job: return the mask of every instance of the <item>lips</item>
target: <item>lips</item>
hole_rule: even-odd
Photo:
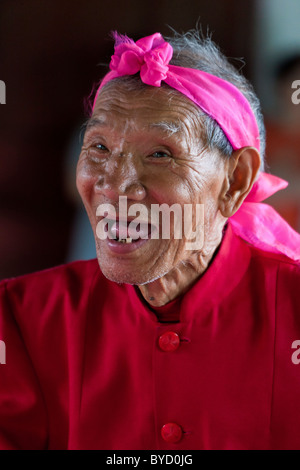
[[[147,221],[140,222],[140,221],[104,217],[101,221],[107,227],[104,230],[106,237],[100,237],[106,244],[110,251],[118,255],[127,255],[138,249],[149,242],[153,233],[158,233],[158,228]],[[104,235],[102,231],[100,235]]]
[[[139,239],[146,239],[151,238],[152,225],[148,223],[144,222],[138,222],[132,221],[128,222],[121,220],[108,220],[108,234],[109,238],[114,239],[120,241],[124,240],[128,242],[131,241],[135,241]]]
[[[97,223],[96,232],[99,239],[103,240],[107,239],[116,241],[120,243],[135,243],[140,240],[148,240],[151,238],[158,238],[159,230],[159,225],[150,223],[146,220],[141,221],[139,217],[128,219],[125,217],[115,217],[107,215],[104,217],[100,217],[100,221]]]

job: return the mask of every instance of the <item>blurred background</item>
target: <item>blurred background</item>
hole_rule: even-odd
[[[262,102],[267,128],[267,163],[270,171],[289,180],[291,185],[278,196],[269,200],[299,232],[300,226],[300,107],[291,103],[292,82],[300,79],[300,0],[170,0],[115,0],[111,2],[100,0],[0,0],[0,79],[6,83],[6,104],[0,104],[0,279],[19,275],[74,260],[95,257],[94,244],[91,230],[76,192],[75,181],[75,170],[80,147],[80,129],[86,118],[84,101],[106,70],[99,63],[108,63],[113,50],[113,44],[109,36],[110,30],[117,30],[135,39],[158,31],[166,35],[170,34],[169,26],[180,32],[194,28],[199,19],[204,31],[208,28],[213,38],[228,57],[245,59],[243,73],[252,81]]]

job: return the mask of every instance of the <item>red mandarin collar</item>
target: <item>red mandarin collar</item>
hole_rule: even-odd
[[[145,314],[154,320],[163,322],[170,321],[179,321],[185,323],[205,315],[214,309],[238,284],[247,270],[250,260],[251,255],[249,245],[234,233],[230,224],[228,223],[221,243],[216,254],[208,268],[195,284],[183,295],[162,307],[153,309],[142,299],[134,286],[126,285],[131,301]]]

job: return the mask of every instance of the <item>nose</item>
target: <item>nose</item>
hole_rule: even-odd
[[[95,189],[97,193],[101,194],[111,201],[118,201],[119,196],[125,196],[129,199],[136,201],[140,201],[144,199],[146,195],[146,190],[141,181],[141,166],[137,157],[123,153],[110,157],[98,178]]]

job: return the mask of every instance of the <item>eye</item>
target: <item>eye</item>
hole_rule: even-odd
[[[107,156],[108,154],[108,150],[106,146],[100,143],[95,143],[91,144],[85,148],[86,149],[89,160],[93,163],[99,163],[103,161]]]
[[[158,151],[154,152],[151,156],[158,159],[165,158],[170,158],[170,155],[163,151]]]
[[[98,143],[93,146],[93,147],[98,150],[102,151],[106,151],[108,150],[103,144],[99,143]]]

